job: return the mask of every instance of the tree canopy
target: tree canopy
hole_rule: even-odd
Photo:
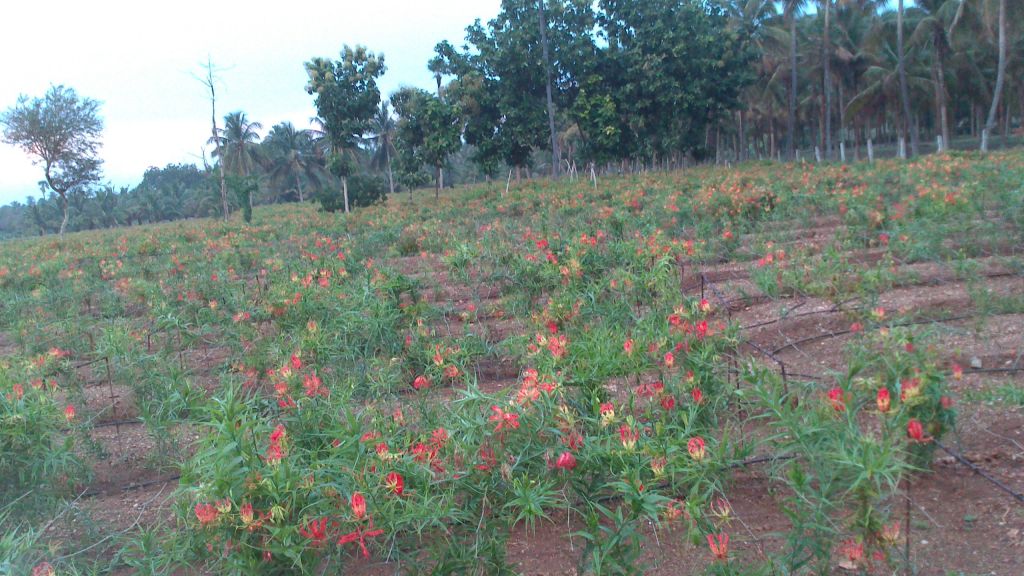
[[[3,140],[22,149],[32,157],[34,163],[43,165],[45,182],[62,200],[64,216],[60,229],[62,237],[68,222],[68,191],[99,180],[101,160],[98,156],[103,125],[98,113],[100,102],[89,98],[80,98],[74,89],[60,85],[51,87],[43,98],[19,97],[17,104],[0,115],[0,123],[3,127]]]

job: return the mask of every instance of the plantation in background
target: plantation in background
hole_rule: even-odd
[[[433,197],[392,194],[387,203],[338,216],[297,204],[256,209],[252,223],[199,220],[3,243],[0,265],[0,574],[56,573],[658,574],[969,573],[1019,570],[1024,480],[1020,470],[1024,305],[1024,153],[955,154],[855,165],[765,163],[573,182],[528,181],[505,192],[505,181]],[[992,477],[1004,489],[974,473],[966,462]]]

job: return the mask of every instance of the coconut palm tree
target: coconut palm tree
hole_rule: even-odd
[[[225,168],[239,178],[246,178],[258,164],[258,149],[256,145],[260,139],[258,132],[263,126],[258,122],[250,122],[243,111],[226,114],[224,127],[219,129],[216,139],[211,138],[209,142],[217,145],[214,155],[220,156]],[[251,192],[247,197],[250,211],[253,204]]]
[[[877,26],[871,39],[867,40],[871,62],[864,72],[860,91],[847,103],[846,116],[856,116],[868,111],[878,113],[883,119],[887,116],[892,117],[893,107],[900,112],[896,116],[900,121],[900,135],[905,134],[906,114],[901,97],[902,89],[900,79],[899,56],[894,45],[896,41],[892,34],[893,30],[887,26]],[[908,96],[908,102],[916,98],[918,103],[925,101],[933,89],[927,64],[919,55],[921,47],[909,47],[906,56],[907,66],[905,70]]]
[[[224,128],[218,129],[218,141],[214,142],[212,138],[210,143],[219,144],[218,153],[223,156],[223,160],[227,169],[238,176],[248,176],[257,165],[257,149],[256,145],[260,139],[258,131],[263,128],[259,122],[250,122],[243,111],[226,114]]]
[[[396,128],[396,123],[390,112],[388,102],[383,101],[371,124],[372,136],[368,138],[374,144],[375,149],[370,161],[371,168],[382,171],[387,170],[390,194],[395,193],[392,165],[392,159],[397,153],[394,143]]]
[[[951,37],[957,21],[962,14],[965,4],[964,0],[917,0],[916,3],[923,16],[915,28],[907,44],[914,46],[925,46],[930,49],[932,77],[935,84],[936,123],[944,146],[949,146],[951,137],[948,114],[946,72],[948,55],[953,49]]]
[[[790,82],[788,98],[788,108],[786,146],[787,155],[790,160],[795,159],[795,131],[797,111],[798,83],[798,37],[797,22],[799,13],[803,8],[807,0],[784,0],[783,9],[784,18],[789,25],[789,54]]]
[[[316,183],[320,182],[325,174],[324,166],[316,154],[313,137],[310,130],[299,130],[290,122],[284,122],[272,127],[262,145],[262,155],[268,178],[272,184],[290,190],[293,183],[299,202],[305,201],[303,182]]]
[[[863,86],[865,73],[872,62],[872,39],[878,20],[876,7],[861,0],[841,0],[836,4],[833,44],[833,52],[831,56],[831,65],[833,72],[833,83],[837,90],[837,107],[839,114],[839,142],[846,142],[848,134],[852,133],[855,146],[859,143],[857,136],[857,119],[850,120],[846,113],[846,107],[849,101]]]
[[[1004,86],[1007,55],[1006,10],[1006,0],[999,0],[998,19],[998,58],[996,84],[993,91],[992,100],[987,119],[982,133],[981,150],[988,151],[988,137],[996,125],[996,117],[1002,91]]]

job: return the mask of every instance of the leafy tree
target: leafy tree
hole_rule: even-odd
[[[0,115],[4,142],[18,146],[34,158],[34,162],[43,165],[46,184],[61,198],[63,217],[59,236],[63,237],[69,219],[68,194],[74,189],[99,180],[101,160],[97,156],[100,146],[99,138],[104,124],[98,115],[99,102],[89,98],[80,98],[74,90],[61,85],[50,88],[43,98],[29,98],[23,95],[19,97],[17,104]]]
[[[354,157],[361,138],[370,128],[371,121],[377,112],[380,101],[380,93],[376,80],[386,71],[383,55],[376,55],[362,46],[350,47],[346,45],[342,49],[340,61],[334,61],[317,57],[304,64],[309,78],[306,88],[307,93],[314,95],[319,118],[322,123],[331,154],[328,165],[332,173],[341,178],[345,212],[349,211],[348,179],[355,167]]]
[[[533,150],[549,144],[545,95],[546,79],[538,24],[539,16],[537,2],[528,0],[503,0],[500,14],[485,25],[478,20],[466,29],[467,50],[459,53],[446,41],[435,47],[440,65],[431,64],[435,68],[458,78],[448,87],[447,96],[449,103],[457,103],[464,115],[466,143],[476,147],[475,160],[489,173],[494,173],[501,162],[519,170],[531,164]]]
[[[391,96],[391,101],[399,117],[397,125],[397,135],[400,149],[413,161],[407,161],[406,166],[428,165],[435,169],[435,199],[443,185],[442,168],[448,157],[459,150],[461,145],[460,134],[461,123],[458,111],[454,106],[445,103],[439,98],[423,90],[412,88],[405,88]]]
[[[702,145],[707,127],[728,111],[738,106],[741,89],[752,79],[748,66],[754,54],[749,44],[742,41],[740,30],[727,28],[724,12],[716,6],[688,0],[652,0],[645,2],[626,0],[602,0],[600,20],[608,45],[605,51],[606,69],[603,75],[604,85],[615,102],[623,134],[622,144],[632,158],[649,159],[693,151]]]
[[[243,214],[243,218],[246,223],[251,223],[253,211],[252,207],[253,203],[252,198],[253,194],[258,190],[258,179],[253,176],[231,175],[227,181],[229,187],[235,194],[239,204],[242,206]]]

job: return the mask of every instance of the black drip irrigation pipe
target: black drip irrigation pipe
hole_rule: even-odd
[[[970,461],[958,453],[952,450],[939,441],[934,440],[937,446],[956,460],[967,467],[973,472],[977,474],[1013,498],[1020,503],[1024,505],[1024,494],[1017,492],[1002,482],[992,476],[983,469]]]
[[[975,464],[937,440],[933,440],[939,448],[978,475],[1011,497],[1019,503],[1024,504],[1024,494],[1014,490],[979,466]],[[787,376],[785,363],[775,355],[780,351],[808,342],[848,334],[852,330],[845,330],[826,334],[818,335],[785,345],[773,351],[769,351],[752,341],[743,342],[775,362],[780,368],[784,384]],[[738,468],[761,463],[793,459],[796,455],[769,455],[753,458],[732,464],[729,468]],[[923,319],[898,323],[892,326],[897,327],[940,322],[948,322],[972,318],[974,315],[959,315],[940,319]],[[705,287],[709,288],[718,301],[725,301],[712,283],[701,273],[700,273],[702,297]],[[1024,370],[1024,367],[1014,366],[1009,368],[977,369],[971,372],[1000,372],[1011,373]],[[817,379],[816,377],[794,374],[793,376]],[[731,309],[726,308],[731,318]]]

